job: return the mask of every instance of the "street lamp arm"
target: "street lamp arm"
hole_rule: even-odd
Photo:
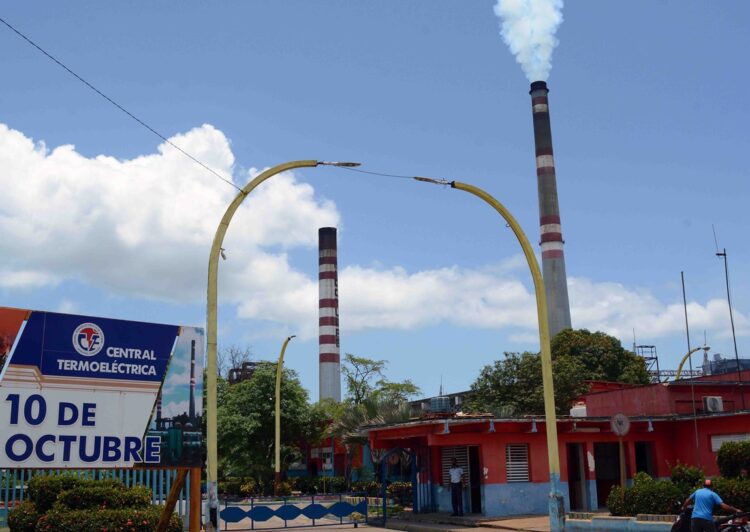
[[[560,468],[557,439],[556,414],[555,409],[549,327],[547,313],[547,305],[543,277],[531,244],[515,217],[496,199],[480,188],[453,180],[450,187],[473,194],[483,200],[495,209],[506,221],[514,233],[522,248],[532,275],[537,303],[537,315],[539,328],[544,398],[546,433],[547,433],[549,466],[552,488],[558,488],[560,477]]]
[[[675,376],[675,380],[679,380],[680,378],[683,367],[692,354],[704,348],[705,347],[697,347],[690,350],[682,359],[679,365]]]
[[[223,216],[215,234],[209,258],[208,271],[207,302],[207,322],[206,326],[207,344],[207,388],[206,392],[207,434],[207,486],[209,501],[216,503],[216,494],[218,475],[217,429],[217,398],[216,394],[217,384],[217,307],[218,285],[218,262],[224,238],[229,225],[236,211],[252,190],[268,179],[279,173],[293,169],[307,167],[315,167],[322,163],[315,160],[301,160],[289,162],[269,168],[250,181],[237,195],[227,209]]]

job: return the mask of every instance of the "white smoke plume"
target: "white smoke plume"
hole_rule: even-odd
[[[495,14],[501,19],[501,35],[521,66],[529,81],[547,81],[551,67],[551,60],[552,52],[559,42],[555,36],[558,27],[563,20],[562,12],[563,0],[499,0],[494,7]]]

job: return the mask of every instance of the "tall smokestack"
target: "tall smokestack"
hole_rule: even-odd
[[[156,423],[156,430],[162,430],[163,423],[162,416],[162,393],[160,389],[157,399]]]
[[[337,229],[331,227],[319,228],[319,399],[330,398],[338,402],[341,398],[340,359],[338,293],[337,258]]]
[[[531,84],[531,93],[535,142],[541,236],[542,266],[548,306],[548,320],[551,337],[563,329],[571,327],[571,322],[563,246],[564,242],[562,235],[553,152],[548,103],[548,89],[545,81],[536,81]]]
[[[189,415],[189,422],[195,424],[195,394],[196,380],[195,376],[196,356],[196,342],[193,338],[191,341],[191,358],[190,381]]]

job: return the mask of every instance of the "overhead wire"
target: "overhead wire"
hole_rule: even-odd
[[[450,181],[439,178],[430,178],[422,176],[394,174],[364,170],[350,167],[338,167],[339,169],[360,173],[378,176],[412,180],[424,181],[440,185],[450,185]]]
[[[71,69],[1,17],[0,21],[11,30],[40,52],[111,104],[166,143],[203,168],[224,182],[241,191],[241,188],[189,153],[181,148],[144,121],[136,116],[92,84]]]

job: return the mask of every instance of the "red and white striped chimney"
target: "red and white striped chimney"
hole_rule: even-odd
[[[540,214],[542,265],[548,309],[548,320],[551,337],[563,329],[571,327],[571,322],[562,234],[550,124],[547,83],[541,80],[531,83],[530,93],[532,100],[532,107],[535,142],[539,208]]]
[[[319,399],[329,398],[339,402],[341,398],[339,323],[337,261],[337,229],[332,227],[319,228]]]

